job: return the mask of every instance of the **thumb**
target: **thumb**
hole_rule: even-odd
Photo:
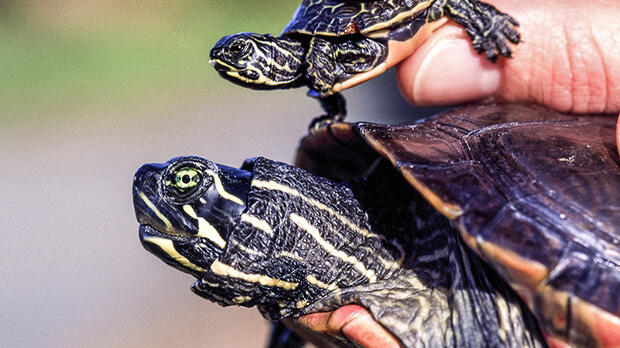
[[[409,57],[398,65],[397,72],[399,87],[404,97],[414,104],[419,105],[435,105],[456,104],[485,98],[496,95],[500,89],[502,80],[501,59],[499,64],[493,64],[476,52],[463,31],[455,25],[449,24],[440,29]]]
[[[397,74],[401,91],[406,99],[417,105],[440,105],[460,103],[488,98],[495,100],[530,102],[542,104],[561,111],[581,113],[614,113],[620,110],[620,40],[615,39],[620,29],[620,22],[616,20],[620,12],[620,2],[547,1],[509,0],[497,0],[493,3],[519,20],[523,43],[514,46],[513,59],[500,59],[499,64],[492,64],[474,51],[468,38],[461,28],[452,24],[442,27],[416,51],[399,65]]]

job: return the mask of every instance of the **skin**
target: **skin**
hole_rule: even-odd
[[[494,65],[473,50],[463,30],[454,24],[447,24],[432,35],[422,46],[397,66],[397,77],[402,95],[413,104],[421,106],[433,106],[457,104],[477,100],[491,100],[539,103],[564,112],[583,113],[620,113],[620,20],[620,2],[609,0],[494,0],[489,2],[513,16],[519,21],[523,42],[516,48],[512,59],[504,59]],[[317,341],[315,332],[343,337],[363,347],[399,347],[399,343],[361,306],[349,305],[327,313],[314,313],[285,323],[311,341]],[[620,153],[620,114],[617,131],[618,147]]]

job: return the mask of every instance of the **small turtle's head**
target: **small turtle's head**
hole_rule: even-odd
[[[133,199],[136,216],[140,225],[139,232],[141,241],[144,247],[170,265],[176,268],[200,278],[208,271],[215,259],[224,252],[228,239],[245,206],[246,194],[249,187],[250,172],[244,170],[221,166],[199,157],[180,157],[163,164],[147,164],[142,166],[135,175],[133,183]]]
[[[210,52],[210,62],[222,77],[236,84],[255,89],[272,89],[296,87],[302,84],[304,73],[302,61],[305,51],[301,42],[288,38],[277,38],[266,34],[262,35],[251,33],[239,33],[223,37],[217,42]]]

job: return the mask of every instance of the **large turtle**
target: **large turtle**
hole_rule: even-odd
[[[197,294],[222,305],[256,306],[266,318],[274,320],[334,309],[348,303],[360,303],[406,347],[546,346],[619,346],[620,340],[620,161],[615,146],[613,117],[564,115],[541,107],[503,104],[461,108],[408,126],[332,123],[302,140],[296,163],[310,172],[263,158],[248,159],[239,169],[218,165],[200,157],[180,157],[163,164],[142,165],[134,177],[133,196],[143,246],[167,263],[198,278],[191,289]]]
[[[249,33],[240,33],[224,37],[215,44],[210,53],[211,62],[222,77],[240,85],[256,89],[274,89],[298,87],[306,85],[310,88],[309,95],[319,98],[328,118],[342,120],[346,114],[344,99],[338,92],[382,73],[412,53],[430,33],[447,21],[439,19],[447,17],[463,27],[471,39],[475,49],[494,62],[500,56],[511,57],[510,43],[518,44],[520,40],[516,20],[486,3],[476,0],[303,0],[291,21],[279,37]]]

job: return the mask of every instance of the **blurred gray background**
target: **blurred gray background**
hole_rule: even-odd
[[[132,173],[144,162],[164,162],[174,156],[196,154],[227,165],[240,165],[245,158],[259,155],[290,162],[299,138],[304,134],[311,119],[322,113],[317,102],[305,97],[305,89],[264,92],[248,90],[221,80],[208,64],[208,50],[220,36],[241,31],[279,34],[297,6],[298,0],[232,1],[79,0],[0,1],[0,217],[3,228],[0,246],[0,343],[7,347],[154,347],[177,346],[216,347],[262,347],[269,327],[255,309],[221,308],[192,294],[188,289],[194,279],[167,266],[143,250],[137,238],[137,228],[131,200]],[[399,96],[392,72],[346,93],[351,121],[402,122],[414,119],[414,109]]]

